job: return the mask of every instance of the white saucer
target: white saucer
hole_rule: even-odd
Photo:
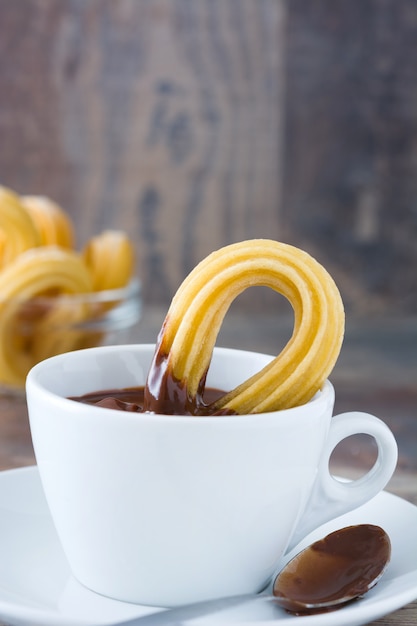
[[[36,466],[0,472],[0,618],[14,626],[73,626],[110,625],[116,621],[153,613],[155,609],[115,601],[96,594],[83,587],[72,576],[55,532],[44,497]],[[392,557],[390,565],[378,585],[363,598],[337,612],[303,617],[301,626],[359,626],[394,611],[417,598],[417,507],[384,491],[371,502],[325,526],[308,537],[309,542],[345,525],[361,523],[372,523],[382,526],[389,535],[392,543]],[[254,602],[195,620],[191,623],[220,625],[245,622],[249,625],[267,626],[272,623],[285,624],[297,619],[278,608]]]

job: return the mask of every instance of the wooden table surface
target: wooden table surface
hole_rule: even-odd
[[[417,505],[417,397],[415,351],[415,320],[373,320],[348,323],[344,347],[332,377],[337,396],[336,411],[356,409],[375,413],[387,423],[395,434],[399,448],[399,462],[394,476],[386,489]],[[35,464],[24,397],[12,397],[2,396],[0,400],[0,470]],[[279,346],[290,331],[289,321],[285,319],[277,322],[272,316],[256,317],[256,325],[249,314],[231,313],[225,321],[218,340],[220,345],[250,349],[267,352],[278,351]],[[353,477],[368,467],[372,460],[374,452],[372,444],[367,438],[337,449],[332,460],[332,466],[335,473]],[[131,341],[153,342],[160,327],[164,313],[160,308],[146,309]],[[417,623],[417,600],[395,612],[374,622],[377,626],[410,626]]]

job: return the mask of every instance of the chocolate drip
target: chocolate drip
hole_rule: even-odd
[[[232,415],[236,412],[226,409],[218,410],[214,402],[225,393],[221,392],[212,400],[207,403],[205,388],[207,371],[200,381],[198,390],[195,396],[190,395],[186,382],[174,377],[169,367],[168,355],[164,354],[162,348],[158,345],[148,375],[144,392],[144,412],[172,415]]]
[[[182,381],[175,378],[170,371],[168,363],[168,357],[157,350],[154,357],[148,376],[144,392],[144,411],[158,414],[181,415],[198,415],[205,414],[207,407],[203,402],[202,393],[204,389],[205,380],[201,381],[197,395],[193,398],[188,392],[186,381]]]
[[[76,397],[72,397],[71,399],[84,403],[117,410],[141,413],[145,412],[145,387],[135,387],[131,388],[102,390]],[[232,414],[229,412],[217,412],[213,411],[213,406],[216,400],[225,393],[220,390],[212,388],[206,388],[197,404],[190,402],[185,405],[189,412],[180,412],[183,400],[177,401],[175,413],[168,403],[168,398],[165,399],[167,410],[164,414],[173,415],[223,415]],[[162,413],[165,405],[162,402],[158,404],[158,413]]]

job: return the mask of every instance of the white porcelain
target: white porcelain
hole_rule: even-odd
[[[37,468],[31,467],[0,472],[0,621],[15,626],[108,626],[122,620],[153,614],[157,609],[116,601],[92,592],[78,582],[72,575],[55,530],[44,496]],[[387,570],[377,586],[362,599],[334,613],[302,617],[302,626],[357,626],[366,624],[403,606],[417,598],[417,507],[387,492],[382,492],[368,503],[313,532],[301,545],[305,545],[340,527],[364,522],[380,525],[388,532],[392,545],[392,558]],[[294,624],[294,618],[278,607],[266,606],[257,602],[222,611],[207,617],[192,620],[189,624],[246,624],[250,626],[265,626]]]
[[[221,596],[257,592],[267,585],[286,549],[319,525],[366,502],[382,490],[394,471],[398,454],[395,439],[386,425],[376,418],[362,413],[350,413],[332,418],[334,391],[329,381],[309,404],[285,411],[247,416],[197,417],[133,414],[80,404],[65,398],[94,390],[144,384],[154,346],[97,347],[50,358],[34,367],[27,378],[27,397],[32,435],[39,471],[54,522],[73,574],[83,585],[106,596],[140,604],[171,606]],[[373,468],[361,479],[345,484],[330,476],[327,462],[338,441],[355,433],[367,433],[376,439],[379,456]],[[208,378],[208,385],[229,390],[271,360],[267,355],[216,348]]]

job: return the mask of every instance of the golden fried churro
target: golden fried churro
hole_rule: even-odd
[[[89,272],[79,255],[74,252],[51,246],[31,249],[21,254],[0,273],[0,378],[3,383],[17,386],[22,384],[29,368],[35,363],[37,355],[33,356],[32,347],[34,338],[33,325],[51,313],[49,307],[55,305],[49,304],[45,311],[41,309],[35,310],[31,305],[31,300],[37,296],[55,296],[47,300],[51,303],[55,301],[57,307],[61,307],[59,294],[87,293],[92,291],[92,280]],[[32,326],[28,336],[22,331],[22,324],[25,320],[25,316]],[[81,302],[80,307],[76,314],[80,320],[83,314]],[[66,314],[64,309],[64,319]]]
[[[62,247],[71,249],[74,245],[74,231],[72,223],[69,217],[60,206],[45,196],[31,196],[21,196],[21,202],[31,217],[40,234],[41,241],[41,245],[57,245]]]
[[[107,231],[89,241],[83,253],[78,255],[74,250],[74,227],[68,214],[57,204],[46,197],[33,195],[21,196],[0,185],[0,383],[15,387],[23,386],[27,371],[38,361],[58,353],[99,344],[106,333],[106,314],[120,303],[121,293],[112,294],[112,290],[125,287],[131,279],[134,269],[133,246],[125,233],[117,231]],[[107,293],[100,297],[96,292],[104,289]]]
[[[0,186],[0,267],[4,267],[21,253],[30,248],[37,246],[41,243],[39,234],[30,216],[23,206],[18,195],[6,187]]]
[[[171,402],[176,402],[180,412],[190,412],[184,407],[195,404],[197,414],[215,342],[223,319],[232,301],[243,291],[252,286],[262,285],[277,291],[288,299],[294,309],[294,330],[291,338],[281,353],[261,371],[214,403],[209,412],[220,411],[241,414],[268,412],[304,404],[319,390],[331,371],[339,354],[344,334],[344,310],[340,294],[333,280],[325,269],[306,252],[289,245],[270,240],[256,239],[227,246],[207,256],[186,278],[175,295],[163,324],[145,390],[145,410],[164,413]]]
[[[129,281],[133,273],[134,265],[134,256],[132,243],[124,232],[115,230],[107,230],[90,239],[83,251],[83,257],[92,274],[94,291],[102,290],[113,289],[125,286]]]

